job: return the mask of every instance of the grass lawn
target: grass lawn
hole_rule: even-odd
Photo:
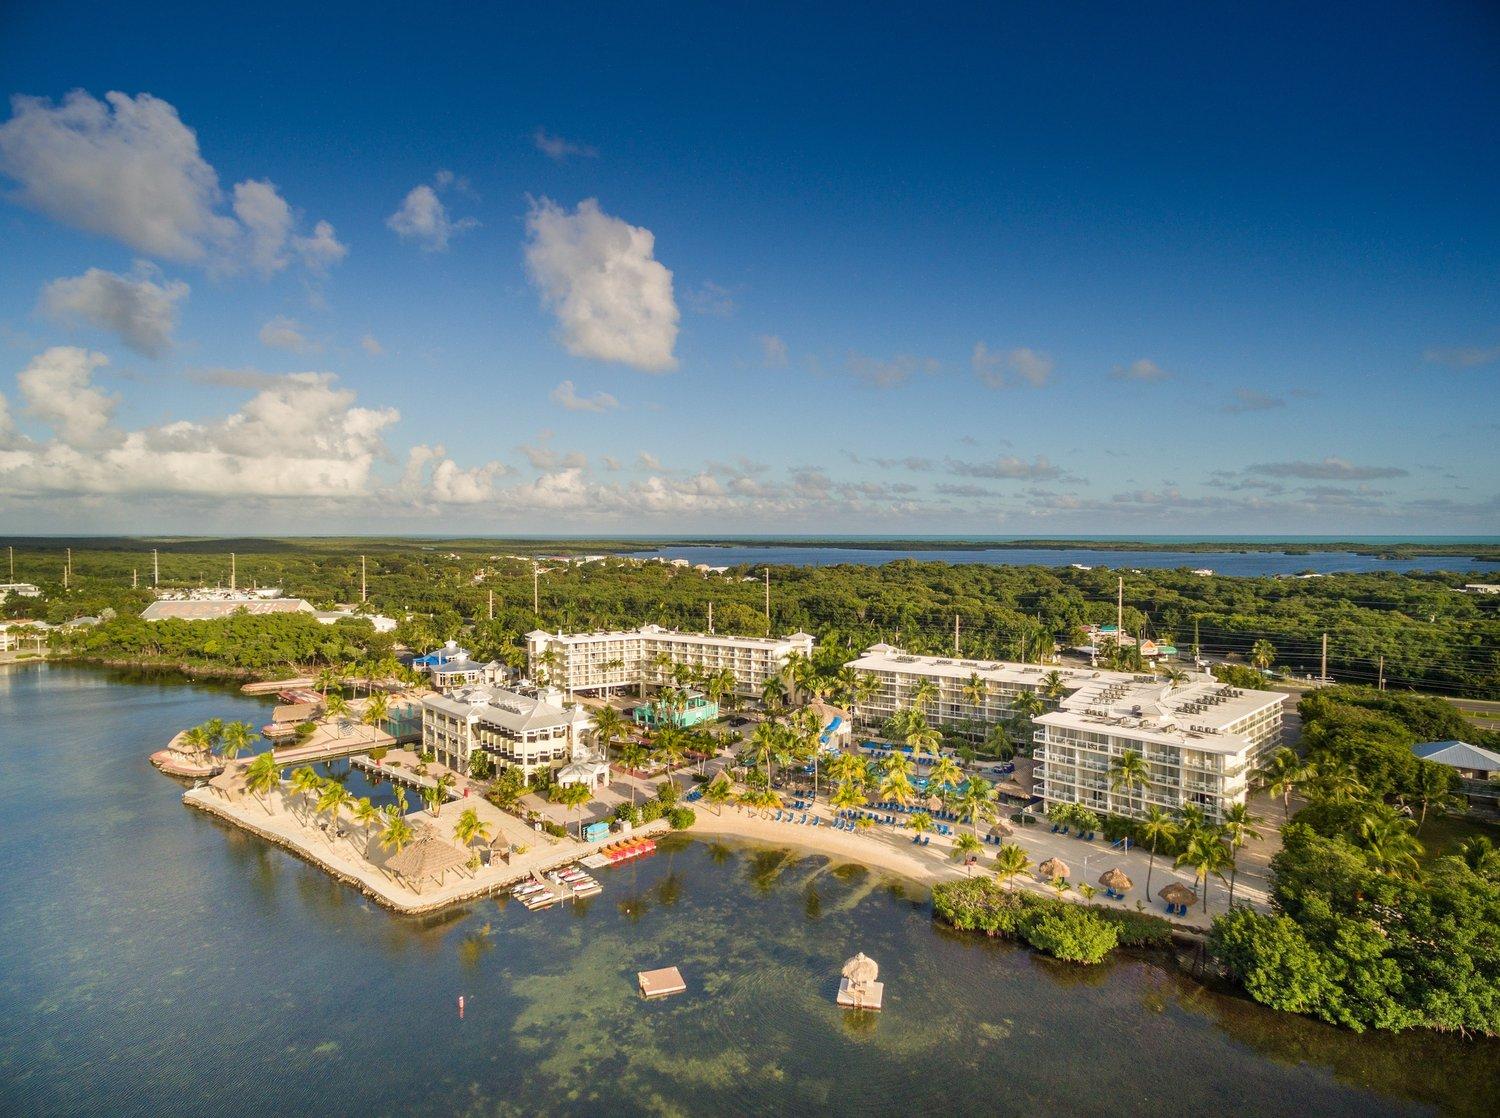
[[[1447,815],[1443,816],[1430,816],[1422,827],[1418,838],[1426,849],[1421,861],[1428,862],[1445,855],[1457,853],[1459,845],[1471,837],[1486,836],[1500,846],[1500,827],[1495,824],[1464,816]]]

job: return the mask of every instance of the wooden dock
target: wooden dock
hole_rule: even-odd
[[[642,996],[648,999],[663,997],[685,992],[687,987],[679,969],[674,966],[665,968],[638,972],[638,983]]]

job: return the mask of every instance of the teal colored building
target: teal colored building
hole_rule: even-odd
[[[633,721],[640,726],[651,728],[667,725],[683,728],[689,728],[718,720],[719,705],[698,692],[688,692],[680,704],[670,707],[659,700],[639,706],[632,713]]]

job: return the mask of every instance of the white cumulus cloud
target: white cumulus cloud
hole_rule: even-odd
[[[1037,387],[1043,386],[1049,379],[1055,364],[1052,356],[1022,346],[1005,352],[990,350],[984,341],[979,341],[975,345],[971,358],[971,367],[980,381],[989,387],[996,389],[1006,388],[1019,381]]]
[[[217,173],[200,152],[196,133],[184,123],[173,105],[150,94],[107,93],[103,101],[77,89],[57,104],[46,98],[18,95],[12,98],[12,118],[0,126],[0,171],[19,184],[14,196],[24,204],[64,224],[113,238],[150,257],[205,265],[223,272],[248,267],[267,275],[285,266],[285,250],[296,216],[270,182],[248,179],[234,187],[231,213],[226,211]],[[315,234],[324,263],[332,262],[333,229],[325,224],[326,232]]]
[[[674,299],[672,273],[654,257],[654,234],[601,211],[596,199],[585,199],[572,213],[545,198],[533,203],[527,217],[526,265],[531,280],[559,321],[563,348],[575,356],[620,362],[651,373],[664,373],[678,366],[673,353],[681,315]]]
[[[468,217],[455,221],[449,214],[446,206],[432,185],[420,184],[408,192],[399,208],[387,218],[386,225],[404,239],[414,241],[425,251],[445,251],[453,235],[479,225],[478,221]],[[451,174],[441,173],[438,179],[440,186],[453,182]]]
[[[258,334],[258,340],[267,347],[281,349],[296,353],[313,352],[321,348],[306,336],[305,330],[301,323],[290,317],[278,315],[267,321],[261,328]]]
[[[618,399],[611,394],[602,391],[586,396],[578,395],[573,380],[564,380],[549,395],[550,399],[567,410],[599,413],[621,407]]]
[[[42,311],[53,319],[76,325],[90,326],[116,333],[132,350],[156,358],[171,350],[179,305],[189,294],[189,286],[182,281],[156,282],[143,271],[134,279],[96,268],[90,268],[81,276],[54,280],[44,288],[41,299]]]
[[[92,384],[93,370],[109,362],[103,354],[71,346],[51,347],[32,360],[17,377],[17,382],[30,414],[49,426],[59,439],[74,447],[93,448],[109,441],[108,430],[118,401]]]

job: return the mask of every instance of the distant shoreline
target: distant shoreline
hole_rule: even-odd
[[[149,552],[154,546],[173,553],[216,553],[232,549],[255,554],[282,551],[292,552],[311,546],[354,553],[373,553],[417,547],[424,550],[487,551],[508,550],[523,555],[595,553],[617,555],[678,547],[823,549],[883,551],[1051,551],[1162,552],[1196,554],[1272,553],[1306,555],[1335,552],[1387,559],[1443,556],[1500,562],[1500,537],[1284,537],[1263,536],[1153,537],[1004,537],[965,536],[723,535],[565,536],[202,536],[28,536],[6,540],[21,548],[60,552],[64,547]]]

